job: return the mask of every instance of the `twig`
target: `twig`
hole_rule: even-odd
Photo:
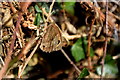
[[[45,10],[45,8],[42,8],[42,11],[44,15],[48,17],[49,15],[48,14]],[[52,23],[53,21],[53,20],[50,16],[49,19]]]
[[[2,78],[5,74],[9,64],[11,60],[11,57],[13,53],[14,45],[16,38],[16,30],[18,30],[18,28],[20,25],[21,20],[22,16],[22,13],[18,13],[19,15],[18,20],[16,24],[16,28],[14,30],[13,37],[13,41],[12,39],[10,49],[5,59],[5,64],[2,68],[0,72],[1,73],[0,76],[0,80],[2,79]]]
[[[112,57],[115,61],[117,59],[120,58],[120,54],[117,55]]]
[[[40,39],[37,37],[36,39],[34,35],[33,35],[29,42],[28,42],[18,57],[18,60],[20,60],[23,56],[27,56],[26,55],[30,49],[36,41],[36,40]]]
[[[120,6],[120,1],[118,0],[110,0],[110,2],[113,2],[119,6]]]
[[[55,0],[53,0],[51,6],[50,4],[50,9],[48,14],[45,9],[46,8],[42,8],[43,15],[43,19],[45,23],[45,26],[47,26],[47,21],[48,23],[50,19],[51,22],[54,22],[50,16],[51,16],[51,12],[54,4],[55,2]],[[46,20],[44,16],[44,14],[47,18]],[[39,5],[38,4],[38,6],[39,6]],[[46,30],[46,27],[45,28]]]
[[[92,65],[91,61],[90,50],[91,44],[92,32],[93,25],[95,21],[95,17],[94,19],[93,17],[92,22],[90,25],[90,29],[88,37],[88,42],[87,51],[88,63],[89,68],[92,69]]]
[[[96,0],[93,0],[95,4],[95,5],[98,9],[99,6]]]
[[[23,47],[25,45],[24,38],[23,40],[24,33],[22,31],[21,27],[19,27],[19,32],[22,44]]]
[[[75,68],[78,73],[78,76],[81,72],[79,69],[69,57],[62,48],[61,51],[70,63],[71,64],[72,64],[74,68]]]
[[[30,39],[30,41],[26,44],[21,53],[12,60],[8,67],[7,72],[8,72],[12,65],[13,67],[14,64],[15,63],[23,57],[26,56],[26,55],[30,49],[36,41],[36,40],[40,39],[38,37],[36,38],[35,39],[34,34]]]
[[[15,7],[13,6],[12,2],[8,2],[8,3],[10,6],[13,13],[16,13],[17,11]]]
[[[107,35],[105,38],[105,41],[103,49],[103,58],[101,64],[102,64],[101,71],[101,80],[103,77],[104,65],[106,55],[107,47],[107,38],[108,40]],[[106,0],[106,13],[105,17],[106,15],[105,20],[106,24],[105,22],[105,27],[106,35],[108,34],[108,0]]]
[[[20,31],[17,30],[16,33],[16,37],[17,35],[18,41],[19,42],[21,49],[23,47],[22,42],[23,41],[19,38],[21,38],[20,35]]]
[[[109,11],[108,14],[110,16],[112,16],[117,19],[120,20],[120,17],[116,15]]]
[[[26,62],[22,65],[21,70],[22,71],[18,73],[18,78],[20,78],[23,72],[31,58],[34,54],[38,47],[41,41],[40,39],[37,44],[33,50],[30,55],[25,61]]]
[[[51,6],[50,4],[50,9],[48,14],[47,21],[48,21],[51,15],[51,13],[53,6],[55,2],[55,0],[53,0]]]
[[[5,65],[5,64],[1,56],[0,55],[0,60],[3,66]]]
[[[111,9],[110,11],[111,13],[115,11],[117,9],[117,5],[114,5]]]
[[[84,35],[81,34],[77,35],[79,34],[73,35],[66,34],[64,33],[66,38],[69,40],[77,39],[82,37],[86,37],[88,35],[84,34]]]
[[[22,42],[23,44],[24,42],[22,32],[21,28],[21,24],[18,28],[18,30],[16,30],[16,36],[17,36],[20,47],[21,49],[23,46]],[[15,29],[14,26],[13,24],[13,29]]]
[[[0,11],[0,22],[1,20],[0,25],[0,51],[1,49],[0,54],[4,53],[3,52],[2,43],[3,38],[2,40],[2,31],[3,33],[2,28],[2,15]],[[0,59],[3,65],[4,65],[4,61],[2,59],[0,55]],[[0,4],[1,7],[4,7],[2,6],[4,5]],[[0,9],[1,11],[2,9],[3,8]]]

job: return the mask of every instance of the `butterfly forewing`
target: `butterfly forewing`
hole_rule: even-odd
[[[42,51],[49,52],[60,50],[62,47],[62,35],[57,25],[55,24],[50,24],[47,28],[43,36],[42,41],[40,47]]]

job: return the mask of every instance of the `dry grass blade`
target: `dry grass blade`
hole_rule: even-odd
[[[24,62],[19,73],[18,74],[18,78],[20,78],[22,74],[28,63],[32,57],[39,46],[39,45],[41,41],[40,39],[37,44],[34,48],[30,55],[25,61],[25,64]]]

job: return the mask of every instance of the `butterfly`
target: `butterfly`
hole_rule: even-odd
[[[61,49],[62,49],[63,46],[66,46],[67,42],[68,42],[66,38],[62,36],[62,33],[60,29],[57,25],[58,24],[52,23],[50,24],[49,24],[45,31],[45,33],[43,35],[42,40],[40,45],[40,49],[45,52],[50,52],[57,51]]]

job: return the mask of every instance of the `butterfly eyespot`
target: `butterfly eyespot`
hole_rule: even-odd
[[[44,48],[45,48],[45,45],[41,46]]]

